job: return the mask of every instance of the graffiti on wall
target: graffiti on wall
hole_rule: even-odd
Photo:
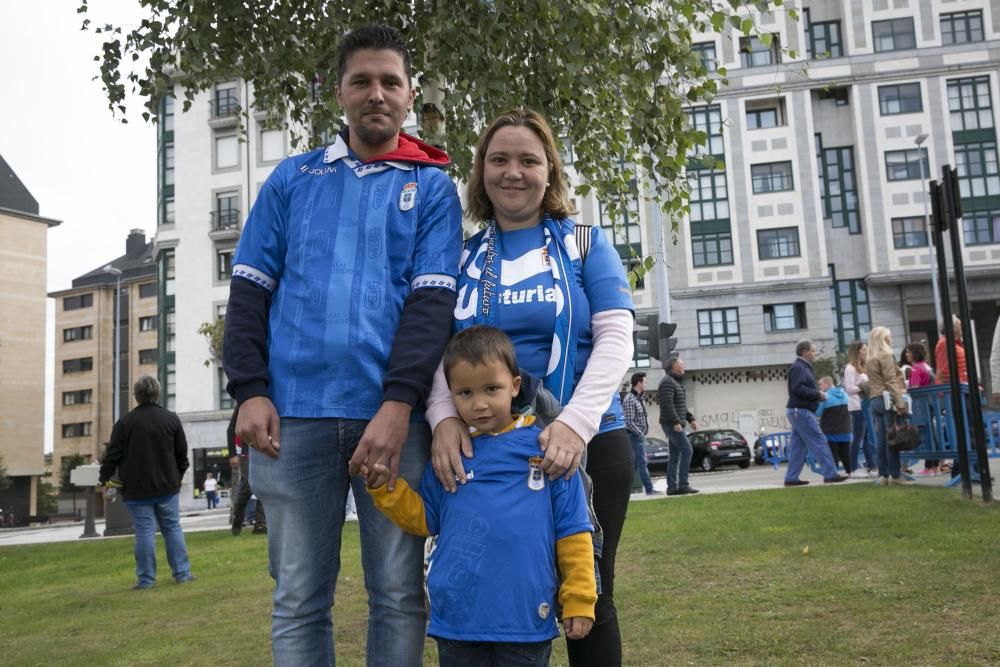
[[[790,430],[790,426],[783,412],[772,408],[766,408],[755,410],[730,410],[704,413],[697,416],[699,428],[703,429],[716,428],[726,428],[738,430],[745,434],[749,431],[758,433]]]

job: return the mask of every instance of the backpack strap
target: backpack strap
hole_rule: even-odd
[[[590,249],[591,241],[591,234],[592,226],[580,223],[575,223],[574,227],[575,235],[575,239],[581,260],[581,264],[585,261]]]

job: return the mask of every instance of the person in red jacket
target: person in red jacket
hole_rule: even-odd
[[[941,334],[935,348],[935,359],[936,375],[935,379],[937,384],[948,384],[950,376],[950,370],[947,349],[947,340],[942,326]],[[959,372],[959,382],[968,384],[967,366],[965,353],[962,338],[962,322],[958,317],[953,315],[953,321],[956,359]]]

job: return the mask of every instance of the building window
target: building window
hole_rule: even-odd
[[[751,165],[752,193],[759,194],[794,190],[792,170],[792,165],[791,161]]]
[[[690,217],[692,223],[729,219],[728,195],[726,173],[722,170],[695,170],[688,172]]]
[[[239,193],[235,191],[218,192],[215,196],[215,209],[212,214],[213,220],[213,229],[217,230],[230,229],[238,227],[240,220],[239,197]]]
[[[93,370],[93,357],[84,357],[82,358],[67,359],[62,362],[62,368],[64,374],[84,372]]]
[[[628,198],[625,210],[620,214],[621,218],[612,218],[606,209],[603,202],[598,203],[600,225],[610,243],[614,246],[622,260],[626,262],[642,255],[640,226],[639,203],[636,185],[634,180],[631,184],[632,195]]]
[[[279,161],[285,157],[284,132],[279,129],[262,129],[260,133],[261,162],[275,162]]]
[[[169,196],[164,198],[163,220],[163,224],[173,224],[175,221],[175,204],[173,196]]]
[[[840,21],[825,21],[823,22],[810,22],[807,27],[808,43],[808,55],[810,59],[825,58],[843,57],[843,51],[841,37],[841,26]]]
[[[740,37],[740,44],[741,63],[744,68],[762,67],[780,63],[780,40],[778,34],[773,33],[770,47],[766,45],[756,36]]]
[[[158,360],[158,350],[154,348],[152,349],[145,349],[139,350],[139,364],[156,364]]]
[[[693,264],[696,268],[712,266],[727,265],[733,264],[732,238],[730,232],[708,233],[698,233],[692,232],[692,244]]]
[[[176,333],[176,314],[174,311],[166,312],[165,349],[168,352],[174,352]]]
[[[940,18],[942,42],[945,45],[984,41],[983,18],[981,10],[970,11],[941,14]]]
[[[963,217],[964,240],[967,246],[975,245],[994,244],[1000,243],[1000,211],[980,211],[978,212],[966,212]]]
[[[928,236],[926,224],[924,217],[901,217],[892,219],[893,240],[894,248],[898,249],[920,247],[926,247],[928,244]]]
[[[759,230],[757,234],[759,256],[761,260],[786,258],[800,256],[798,227],[782,228]]]
[[[92,389],[85,389],[83,390],[71,391],[62,393],[62,405],[67,406],[81,404],[88,404],[92,403]]]
[[[167,95],[162,99],[161,106],[161,128],[163,132],[172,132],[174,129],[174,109],[175,101],[173,95]]]
[[[746,110],[747,129],[760,129],[773,128],[779,126],[778,119],[778,112],[776,108],[767,108],[763,109]]]
[[[740,335],[738,313],[737,308],[721,308],[723,309],[697,310],[699,337],[699,345],[707,346],[740,344]]]
[[[161,281],[164,286],[164,292],[165,296],[173,296],[175,291],[175,258],[173,250],[163,251],[161,262]]]
[[[887,181],[919,180],[929,173],[929,166],[927,154],[927,149],[910,149],[895,151],[885,151],[885,161]]]
[[[878,89],[880,109],[881,115],[890,115],[922,112],[921,88],[919,82],[906,84],[881,86]]]
[[[93,306],[93,293],[88,293],[84,294],[64,297],[63,302],[63,310],[66,311],[84,308],[88,308]]]
[[[157,327],[157,316],[153,315],[154,316],[144,316],[139,318],[139,331],[143,332],[150,331],[155,331]]]
[[[67,328],[63,329],[63,341],[68,342],[92,339],[92,325],[88,325],[86,326]]]
[[[239,166],[239,141],[236,135],[215,137],[215,169],[227,169]]]
[[[62,438],[68,438],[90,436],[91,434],[91,422],[82,422],[78,423],[68,423],[62,425]]]
[[[717,72],[717,60],[716,47],[714,42],[703,42],[692,44],[691,48],[692,52],[696,54],[707,72]],[[646,364],[648,367],[648,359]]]
[[[216,252],[217,259],[216,268],[216,279],[219,281],[228,281],[232,276],[232,263],[234,252],[234,248],[228,248],[224,249],[218,249]]]
[[[573,165],[575,161],[575,154],[572,139],[570,136],[561,136],[559,139],[560,146],[559,151],[560,160],[565,168],[566,167]]]
[[[899,18],[872,22],[874,52],[884,52],[911,49],[916,47],[913,17]]]
[[[832,284],[830,290],[835,330],[839,350],[845,350],[850,343],[856,340],[867,340],[868,335],[871,328],[871,321],[867,289],[863,279],[849,280],[837,280],[831,264]]]
[[[150,282],[146,283],[139,284],[139,299],[154,298],[157,296],[157,284],[154,282]]]
[[[650,362],[650,358],[647,353],[640,353],[637,332],[633,332],[633,343],[634,349],[632,363],[632,368],[649,368],[651,364]]]
[[[233,81],[219,84],[216,85],[213,103],[213,118],[219,118],[231,116],[237,114],[240,109],[240,102],[237,82]]]
[[[165,368],[164,399],[164,407],[170,410],[174,410],[176,403],[176,372],[174,363],[168,363]]]
[[[830,219],[833,228],[847,227],[850,234],[861,234],[855,170],[853,159],[853,147],[843,147],[823,148],[819,135],[817,135],[818,159],[825,219]]]
[[[765,305],[763,309],[765,332],[797,330],[807,328],[806,319],[806,304],[796,303]]]
[[[958,132],[994,128],[989,79],[988,75],[973,78],[950,80],[947,85],[948,100],[952,127],[952,132]]]
[[[223,303],[216,306],[216,318],[218,319],[225,320],[227,311],[227,304]]]
[[[219,410],[233,410],[236,406],[235,401],[226,390],[228,381],[223,368],[220,365],[217,370],[219,393]]]
[[[995,142],[985,143],[958,144],[954,146],[956,169],[960,184],[960,195],[963,199],[969,198],[1000,195],[1000,172],[997,160],[997,147]]]
[[[692,107],[686,110],[688,124],[692,129],[705,133],[707,142],[703,145],[696,145],[689,148],[687,158],[698,158],[706,155],[710,155],[721,160],[724,156],[724,143],[722,133],[721,107],[717,105]]]

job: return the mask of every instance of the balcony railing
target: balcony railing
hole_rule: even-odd
[[[212,231],[218,231],[234,229],[238,228],[240,221],[240,209],[230,208],[232,209],[224,209],[211,212],[211,225]]]
[[[236,115],[240,109],[240,101],[238,95],[228,91],[218,93],[212,103],[212,119],[223,118]]]

